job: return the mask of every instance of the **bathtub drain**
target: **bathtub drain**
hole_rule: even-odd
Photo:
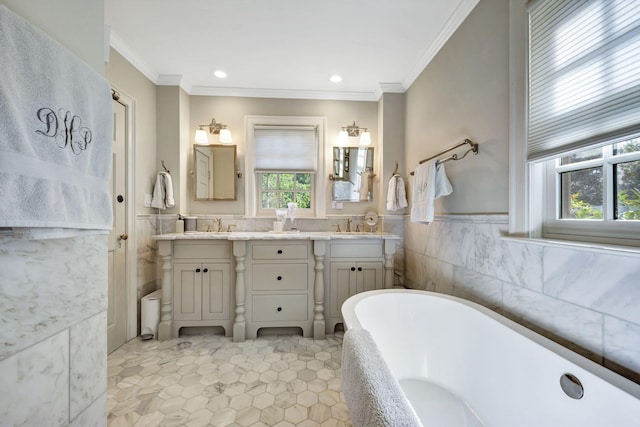
[[[562,389],[566,395],[574,399],[580,399],[584,396],[584,391],[583,387],[581,383],[577,377],[569,373],[566,373],[560,377],[560,384]]]

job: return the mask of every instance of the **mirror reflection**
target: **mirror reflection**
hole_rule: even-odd
[[[372,200],[372,181],[371,176],[373,173],[373,147],[333,147],[333,201],[346,201],[355,202]]]
[[[236,200],[236,145],[202,145],[194,144],[194,170],[195,200]]]

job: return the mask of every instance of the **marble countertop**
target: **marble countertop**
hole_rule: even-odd
[[[200,232],[170,233],[151,236],[156,240],[326,240],[369,239],[378,239],[399,240],[400,236],[388,233],[352,232],[284,232],[279,233],[273,232],[242,231],[232,232]]]

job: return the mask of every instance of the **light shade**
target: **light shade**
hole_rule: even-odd
[[[369,131],[365,131],[361,133],[359,143],[362,146],[367,146],[371,144],[371,136]]]
[[[346,146],[348,143],[348,132],[345,130],[343,130],[339,132],[337,141],[337,145],[342,146]]]
[[[201,144],[208,144],[208,139],[206,131],[202,129],[197,129],[195,135],[195,142]]]
[[[223,128],[224,129],[220,129],[219,138],[219,142],[222,143],[228,144],[232,143],[232,137],[231,133],[229,129]]]

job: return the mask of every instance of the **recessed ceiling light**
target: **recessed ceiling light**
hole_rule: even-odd
[[[226,72],[225,72],[221,70],[215,70],[214,73],[215,76],[219,78],[226,78],[227,76]]]
[[[341,82],[342,78],[341,76],[336,74],[337,75],[333,75],[330,77],[330,81],[334,83],[338,83]]]

